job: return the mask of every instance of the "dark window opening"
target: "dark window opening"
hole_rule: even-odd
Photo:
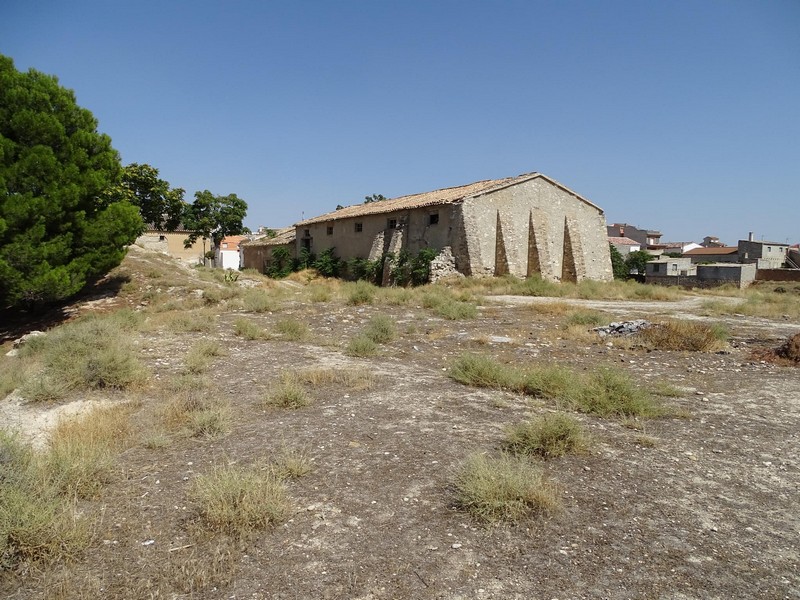
[[[166,236],[164,235],[159,235],[159,241],[166,241]]]
[[[333,226],[327,226],[327,227],[326,231],[327,235],[333,235]]]
[[[435,225],[439,223],[439,214],[437,213],[433,213],[429,215],[429,225]]]
[[[359,222],[356,222],[354,225],[355,232],[358,233],[363,231],[363,223]]]
[[[311,247],[311,243],[312,241],[310,237],[301,240],[303,248],[310,251]]]
[[[395,219],[388,219],[387,226],[388,229],[393,229],[397,228],[397,220]]]

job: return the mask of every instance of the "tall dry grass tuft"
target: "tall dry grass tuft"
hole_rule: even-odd
[[[506,521],[518,521],[527,517],[555,512],[561,508],[557,489],[545,476],[541,467],[523,458],[503,453],[495,458],[480,453],[471,455],[462,465],[456,474],[454,483],[457,506],[479,520],[487,522]]]
[[[726,347],[729,334],[727,328],[720,324],[710,324],[694,321],[668,321],[647,328],[641,331],[637,335],[646,345],[654,349],[663,350],[706,352],[720,351]]]

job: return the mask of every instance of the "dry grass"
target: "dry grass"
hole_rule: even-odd
[[[375,298],[378,289],[375,285],[363,280],[359,280],[354,282],[347,282],[341,285],[341,291],[347,304],[354,305],[372,304]]]
[[[479,452],[470,456],[462,465],[455,477],[456,505],[477,519],[485,522],[508,521],[518,521],[524,518],[543,513],[551,513],[559,510],[560,505],[557,488],[547,480],[540,466],[520,457],[503,454],[494,459]]]
[[[275,332],[282,337],[280,338],[287,341],[302,341],[307,339],[310,335],[310,331],[307,325],[304,323],[292,318],[285,318],[277,321],[275,325]]]
[[[245,339],[253,341],[254,340],[264,339],[267,334],[264,329],[252,321],[244,317],[240,317],[235,320],[233,325],[234,329],[234,334]]]
[[[589,438],[580,422],[573,417],[563,413],[545,414],[539,418],[507,427],[503,445],[510,453],[537,456],[547,459],[572,454],[581,454],[587,452],[589,445]]]
[[[290,512],[290,505],[285,487],[281,480],[268,468],[256,466],[247,467],[227,466],[214,467],[210,473],[196,477],[192,485],[190,495],[204,524],[211,530],[239,536],[285,520]]]
[[[710,324],[694,321],[667,321],[642,330],[636,336],[652,349],[664,350],[710,352],[722,350],[726,347],[729,334],[724,326],[717,324]]]
[[[396,326],[392,318],[386,315],[374,315],[368,322],[362,334],[377,344],[385,344],[391,342],[397,336]]]
[[[204,379],[187,375],[173,379],[170,383],[171,394],[169,399],[161,409],[161,416],[167,428],[173,431],[182,431],[192,437],[219,437],[230,431],[231,415],[230,402],[220,397],[218,391],[214,388]]]
[[[310,405],[311,399],[298,378],[294,372],[286,371],[281,374],[281,378],[280,384],[270,391],[265,397],[263,401],[264,405],[272,407],[296,409]]]
[[[280,311],[281,303],[275,293],[271,293],[263,289],[254,288],[246,291],[242,296],[242,304],[245,311],[259,313]]]
[[[148,374],[138,358],[137,351],[132,342],[131,335],[142,323],[142,315],[126,310],[100,317],[88,317],[58,327],[25,345],[20,356],[21,370],[30,369],[30,374],[20,388],[24,397],[32,401],[61,399],[70,391],[93,389],[125,390],[141,385],[147,380]]]
[[[295,376],[300,382],[313,388],[326,388],[332,386],[341,386],[346,388],[351,391],[362,391],[370,389],[375,385],[375,378],[372,373],[364,369],[350,368],[339,369],[325,368],[313,368],[311,369],[305,369],[295,372]]]
[[[364,358],[376,356],[378,352],[378,345],[373,340],[362,334],[360,334],[350,340],[345,349],[345,355]]]
[[[226,353],[218,341],[211,339],[201,339],[192,346],[188,352],[184,362],[187,372],[194,374],[198,374],[204,372],[208,367],[212,359],[226,355]]]
[[[535,365],[523,368],[506,365],[484,355],[463,354],[452,363],[448,371],[451,378],[467,385],[508,390],[552,401],[559,407],[595,414],[606,417],[653,417],[663,415],[663,410],[648,391],[636,385],[626,373],[608,368],[599,368],[586,373],[577,372],[559,365]]]

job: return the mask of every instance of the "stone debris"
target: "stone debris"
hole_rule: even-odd
[[[628,336],[634,334],[653,325],[651,322],[641,319],[636,320],[619,322],[613,322],[606,326],[594,328],[592,331],[597,332],[601,337],[612,336]]]
[[[800,362],[800,332],[791,337],[777,350],[777,354],[782,357],[793,361]]]

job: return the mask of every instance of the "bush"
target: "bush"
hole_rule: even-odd
[[[585,452],[587,448],[587,437],[581,424],[571,416],[561,413],[545,415],[534,420],[507,427],[504,443],[506,449],[515,454],[535,455],[546,459],[571,454],[577,454]]]
[[[328,248],[320,253],[316,260],[311,265],[319,274],[325,277],[338,277],[342,267],[342,262],[335,254],[335,248]]]
[[[298,379],[293,373],[284,372],[281,377],[281,381],[280,385],[269,393],[263,401],[266,406],[295,409],[310,405],[310,399],[308,395]]]
[[[560,507],[557,490],[545,477],[541,468],[522,458],[502,453],[498,458],[490,458],[483,454],[474,454],[467,459],[456,475],[455,486],[458,507],[468,512],[477,519],[488,522],[502,521],[516,521],[528,516],[557,511]]]
[[[275,325],[275,329],[285,340],[292,341],[301,341],[309,337],[309,329],[307,325],[295,319],[288,318],[279,320]]]
[[[243,302],[244,309],[250,312],[260,313],[269,312],[274,312],[278,310],[280,305],[273,296],[264,290],[258,289],[251,289],[244,293]]]
[[[147,378],[147,372],[139,360],[129,335],[130,321],[125,317],[111,317],[87,318],[63,325],[25,346],[22,356],[39,360],[42,369],[22,386],[22,394],[29,401],[59,399],[71,390],[92,389],[105,389],[124,390],[143,383]]]
[[[263,339],[266,334],[265,330],[249,319],[243,318],[237,318],[234,322],[234,331],[235,335],[242,337],[248,340],[254,340]]]
[[[396,336],[396,327],[394,321],[389,317],[385,315],[376,315],[369,320],[363,334],[365,336],[377,344],[384,344],[392,341]]]
[[[377,354],[378,346],[373,340],[362,334],[350,340],[346,348],[345,353],[350,356],[357,357],[370,357]]]
[[[729,334],[727,328],[720,324],[709,324],[693,321],[670,321],[649,327],[639,332],[638,337],[653,349],[666,350],[707,352],[720,350],[725,347]]]
[[[353,305],[372,304],[376,293],[376,287],[372,284],[364,280],[360,280],[355,282],[344,284],[343,289],[347,304]]]

